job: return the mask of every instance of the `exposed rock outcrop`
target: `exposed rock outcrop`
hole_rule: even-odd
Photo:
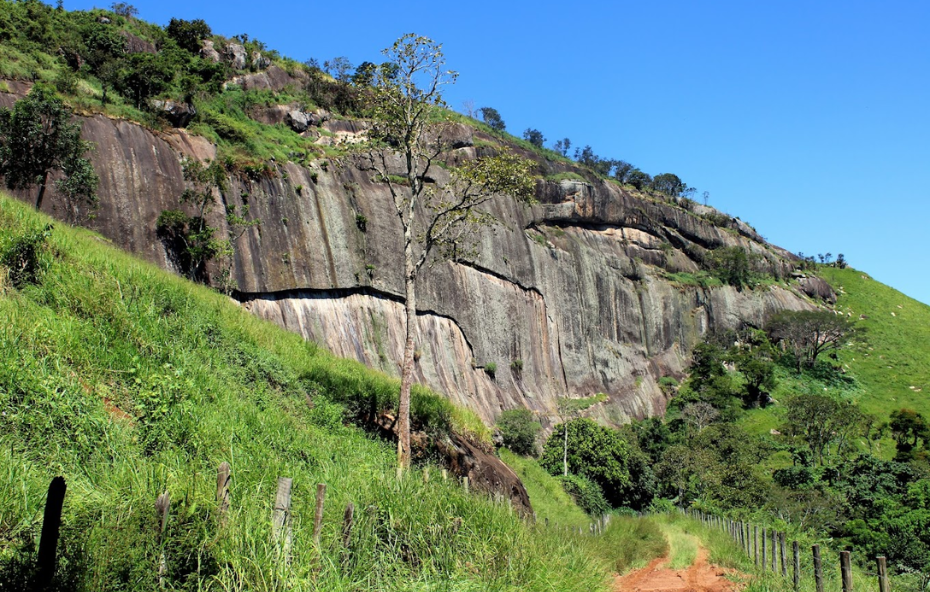
[[[187,126],[198,113],[191,103],[182,102],[155,100],[152,104],[154,108],[161,112],[164,116],[174,127],[183,128]]]
[[[200,57],[206,60],[216,63],[220,62],[222,58],[219,52],[215,48],[213,40],[203,40],[200,52]]]
[[[231,67],[236,70],[241,70],[245,68],[247,64],[247,53],[243,45],[232,43],[227,43],[223,51],[223,59],[228,62]]]
[[[605,393],[608,401],[591,409],[593,417],[614,424],[664,411],[667,396],[657,385],[662,376],[682,377],[691,348],[709,331],[750,323],[758,326],[777,310],[813,308],[813,302],[790,284],[741,291],[731,287],[702,288],[668,279],[667,273],[699,271],[709,250],[723,246],[740,246],[759,254],[760,267],[778,277],[788,277],[793,266],[787,253],[768,244],[748,225],[718,216],[712,221],[693,212],[629,192],[610,182],[539,181],[536,206],[523,207],[504,197],[492,201],[492,212],[502,223],[478,234],[479,256],[473,261],[437,263],[419,284],[417,379],[475,411],[490,424],[504,408],[525,407],[536,411],[546,426],[556,419],[558,398]],[[263,222],[236,239],[233,273],[242,303],[254,312],[337,352],[396,375],[403,345],[401,234],[388,189],[361,163],[345,159],[340,165],[271,163],[272,175],[254,179],[232,177],[221,203],[239,209],[247,199],[251,216]],[[215,157],[211,145],[180,130],[157,135],[137,125],[96,116],[83,119],[84,138],[98,144],[92,156],[100,176],[100,208],[90,225],[118,244],[168,269],[172,265],[155,232],[155,222],[162,210],[176,208],[184,186],[179,158],[183,155],[203,160]],[[466,127],[449,158],[471,159],[480,152]],[[329,133],[363,134],[362,122],[325,121]],[[220,229],[218,239],[230,236],[222,206],[218,202],[207,223]],[[61,204],[51,188],[44,207],[52,211]],[[498,369],[493,379],[480,368],[493,361]],[[802,289],[823,298],[824,286]],[[446,171],[436,168],[435,181],[444,182]]]

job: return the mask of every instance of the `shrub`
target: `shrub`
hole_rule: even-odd
[[[568,471],[588,477],[598,484],[612,505],[619,506],[625,502],[624,490],[632,483],[629,467],[630,447],[618,431],[600,425],[588,418],[581,418],[557,425],[545,445],[540,464],[553,475],[563,474],[563,461],[565,450],[565,435],[566,425],[568,430],[567,448]]]
[[[522,372],[524,365],[523,359],[514,359],[511,363],[510,367],[513,372],[518,374]]]
[[[41,229],[37,229],[15,238],[0,252],[0,264],[8,268],[10,282],[14,287],[19,288],[27,284],[38,284],[43,266],[42,257],[46,242],[52,230],[52,225],[50,224]]]
[[[169,37],[177,42],[178,46],[192,53],[198,53],[201,47],[201,41],[212,36],[212,31],[208,24],[202,19],[188,20],[172,18],[166,28],[166,32]]]
[[[585,477],[578,475],[567,475],[558,478],[566,492],[573,497],[578,505],[588,514],[594,516],[599,516],[608,513],[611,509],[599,485],[593,481]]]
[[[484,370],[489,377],[493,380],[496,375],[497,366],[495,362],[490,362],[484,366]]]
[[[536,451],[536,439],[541,429],[541,425],[536,421],[532,412],[527,409],[513,409],[502,412],[497,423],[497,427],[501,434],[503,446],[518,454],[527,455],[533,455]]]

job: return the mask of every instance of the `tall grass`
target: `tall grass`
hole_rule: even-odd
[[[425,483],[418,468],[399,481],[393,474],[394,447],[346,423],[357,405],[390,402],[397,382],[352,362],[339,360],[310,343],[250,316],[224,297],[135,260],[86,231],[56,226],[38,260],[38,283],[13,286],[7,277],[0,281],[0,519],[0,589],[17,589],[29,576],[40,529],[46,487],[54,474],[68,480],[57,587],[63,590],[158,590],[158,566],[163,553],[166,559],[165,588],[179,590],[602,590],[613,567],[607,536],[567,535],[558,529],[528,525],[505,506],[465,492],[458,483],[434,478]],[[424,389],[416,397],[415,419],[429,429],[479,430],[473,417]],[[272,541],[270,516],[278,476],[294,478],[291,518],[293,541],[289,561]],[[17,237],[51,222],[18,202],[0,196],[0,252]],[[216,513],[216,466],[224,460],[232,465],[231,509],[224,523]],[[311,538],[315,484],[327,483],[328,494],[320,547]],[[172,501],[165,542],[159,543],[155,498],[167,490]],[[342,516],[348,502],[355,503],[357,519],[347,548],[343,545]]]
[[[746,584],[745,590],[756,592],[784,592],[793,591],[793,561],[791,557],[793,541],[798,540],[800,555],[800,592],[816,592],[811,546],[816,544],[820,545],[822,562],[824,587],[828,590],[841,590],[839,549],[834,549],[828,540],[812,538],[808,533],[789,533],[786,547],[789,554],[787,579],[781,576],[780,551],[776,574],[770,570],[771,554],[767,555],[769,565],[764,570],[723,530],[705,525],[698,520],[678,514],[667,514],[652,518],[666,527],[670,526],[687,535],[693,535],[708,549],[710,563],[735,570],[734,578]],[[857,563],[856,559],[863,559],[853,557],[852,571],[853,589],[859,591],[878,590],[878,583],[873,560],[865,564]],[[914,591],[921,589],[916,578],[906,575],[892,577],[892,589]]]

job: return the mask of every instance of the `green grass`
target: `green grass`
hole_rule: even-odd
[[[779,559],[777,575],[768,569],[764,570],[757,566],[753,559],[724,530],[702,524],[699,520],[675,513],[650,517],[668,531],[681,533],[678,538],[692,537],[709,550],[709,563],[737,571],[731,578],[746,585],[744,590],[756,592],[772,591],[783,592],[793,590],[792,575],[792,560],[788,562],[788,579],[781,576]],[[830,548],[830,541],[812,538],[806,533],[793,533],[789,531],[787,541],[788,552],[791,553],[792,542],[798,539],[801,559],[800,592],[815,592],[811,546],[819,543],[821,550],[825,590],[840,590],[839,552]],[[853,590],[863,590],[878,589],[872,569],[863,569],[853,559]],[[906,576],[893,578],[892,590],[912,590],[914,583]],[[784,529],[784,524],[776,525],[779,530]],[[673,542],[672,554],[675,546]]]
[[[620,554],[614,543],[637,529],[620,521],[601,537],[527,524],[505,507],[477,495],[466,495],[456,481],[433,478],[425,483],[418,468],[398,482],[393,471],[394,446],[345,423],[361,408],[391,402],[396,381],[328,353],[246,313],[223,296],[139,262],[86,231],[56,226],[39,258],[40,282],[16,287],[0,277],[0,447],[0,513],[0,589],[21,581],[37,543],[46,488],[52,476],[64,475],[68,485],[63,522],[60,590],[153,590],[159,588],[157,573],[162,552],[167,560],[167,590],[604,590]],[[415,417],[430,430],[480,431],[470,417],[424,389],[415,397]],[[277,478],[293,478],[291,561],[283,561],[272,539],[270,518]],[[51,222],[18,202],[0,197],[0,251],[6,251],[15,238]],[[215,504],[216,466],[224,460],[232,465],[231,507],[225,526],[220,523]],[[329,486],[320,548],[311,540],[315,484]],[[173,501],[164,545],[158,544],[154,501],[167,490]],[[347,503],[355,503],[357,518],[348,549],[342,548],[342,516]]]
[[[930,347],[930,306],[920,303],[852,268],[843,269],[821,266],[818,273],[839,293],[837,309],[847,313],[866,331],[862,344],[840,353],[840,360],[857,378],[865,391],[859,402],[864,410],[886,418],[891,411],[904,407],[912,408],[930,417]],[[860,315],[866,315],[865,319],[859,320]]]
[[[655,519],[662,531],[668,543],[668,554],[669,562],[668,567],[672,569],[684,569],[695,563],[699,546],[699,538],[687,530],[683,526],[692,526],[686,522],[674,520],[674,515],[660,516]]]
[[[534,459],[518,455],[506,449],[500,449],[499,457],[518,474],[526,489],[537,517],[537,521],[555,526],[587,529],[591,519],[574,501],[565,491],[560,482],[539,465]]]
[[[901,408],[911,408],[930,418],[930,350],[925,345],[930,342],[930,307],[910,298],[856,270],[821,266],[817,272],[838,291],[837,310],[849,314],[849,319],[866,331],[838,353],[838,363],[843,367],[845,374],[806,370],[799,376],[789,363],[778,366],[777,375],[779,385],[772,394],[777,402],[799,393],[831,394],[838,398],[856,401],[862,410],[878,417],[880,421],[887,421],[891,412]],[[766,434],[782,425],[783,408],[776,404],[763,409],[749,410],[739,421],[750,433]],[[894,441],[887,434],[881,440],[872,443],[872,453],[888,460],[895,455]],[[791,461],[781,453],[772,459],[774,469]],[[862,451],[868,450],[868,442],[861,438],[857,444]]]

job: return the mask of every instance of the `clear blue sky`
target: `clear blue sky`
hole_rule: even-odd
[[[458,83],[445,92],[449,105],[461,111],[463,100],[498,109],[512,134],[519,135],[529,126],[541,130],[549,142],[568,136],[576,146],[590,145],[599,156],[627,160],[649,173],[674,172],[700,192],[710,191],[710,204],[754,225],[769,241],[795,252],[844,254],[853,266],[923,302],[930,303],[930,250],[925,235],[930,213],[930,1],[749,1],[553,2],[384,2],[294,2],[135,0],[141,18],[165,25],[171,17],[205,19],[217,33],[229,36],[243,32],[294,59],[347,57],[355,64],[379,59],[379,51],[404,33],[415,32],[442,42],[449,67],[461,73]],[[66,9],[90,9],[94,2],[64,0]]]

